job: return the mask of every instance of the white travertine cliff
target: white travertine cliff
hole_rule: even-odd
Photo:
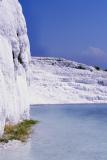
[[[0,0],[0,135],[2,135],[4,127],[6,123],[16,123],[23,119],[25,119],[29,118],[29,102],[27,96],[28,98],[28,87],[27,80],[29,76],[29,69],[30,51],[29,40],[28,40],[26,24],[22,11],[22,9],[18,1],[19,0]]]

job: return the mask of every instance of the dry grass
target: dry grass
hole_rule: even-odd
[[[16,125],[10,125],[10,124],[5,126],[4,133],[2,137],[0,138],[0,142],[4,143],[8,143],[9,140],[18,140],[22,142],[25,142],[29,136],[30,135],[32,126],[38,123],[38,121],[32,120],[24,120],[23,122],[19,123]]]

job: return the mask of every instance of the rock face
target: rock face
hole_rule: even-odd
[[[54,58],[44,57],[46,58],[40,57],[33,57],[31,61],[31,67],[32,73],[30,89],[31,94],[31,104],[52,104],[76,103],[107,103],[107,72],[102,70],[98,71],[94,67],[68,60],[60,58]]]
[[[16,123],[23,119],[25,119],[29,118],[29,102],[27,96],[28,98],[28,89],[27,80],[29,76],[29,68],[30,52],[29,39],[28,41],[27,30],[25,20],[22,11],[22,9],[18,1],[19,0],[0,0],[0,136],[3,132],[3,130],[6,123]]]

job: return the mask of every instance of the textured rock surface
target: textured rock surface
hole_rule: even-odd
[[[31,62],[31,67],[32,73],[30,90],[31,94],[31,104],[41,104],[64,103],[107,103],[107,72],[103,71],[98,71],[93,67],[82,64],[80,64],[76,62],[63,59],[59,58],[47,58],[39,57],[37,58],[33,58]]]
[[[27,30],[25,20],[22,11],[22,9],[18,1],[19,0],[1,0],[0,3],[0,134],[4,133],[3,132],[4,127],[5,123],[16,123],[21,120],[25,118],[29,118],[29,104],[27,96],[28,96],[28,91],[27,82],[26,80],[29,76],[29,69],[30,49],[29,42],[27,34]]]

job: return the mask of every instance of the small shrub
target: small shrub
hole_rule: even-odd
[[[96,66],[94,66],[95,69],[99,71],[100,69],[100,67]]]
[[[85,70],[86,68],[84,66],[80,65],[76,67],[76,69],[80,69]]]
[[[0,142],[3,143],[8,143],[9,140],[18,140],[22,142],[25,142],[31,132],[31,127],[36,124],[38,123],[38,121],[32,120],[24,120],[24,121],[15,125],[10,125],[10,124],[5,126],[4,133],[2,137],[0,138]]]
[[[60,58],[58,58],[57,61],[60,62],[63,60]]]
[[[52,65],[54,66],[55,64],[53,61]]]

